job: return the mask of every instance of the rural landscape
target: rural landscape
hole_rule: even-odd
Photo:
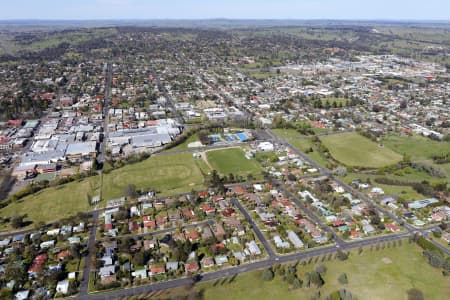
[[[0,19],[0,299],[267,299],[409,299],[447,299],[450,291],[450,24],[446,21],[374,21],[266,19],[68,20],[4,20]]]

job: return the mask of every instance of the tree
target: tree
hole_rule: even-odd
[[[19,228],[21,228],[24,224],[24,218],[27,216],[25,215],[20,215],[12,218],[11,222],[11,226],[16,229]]]
[[[125,187],[124,192],[124,193],[127,197],[131,198],[133,198],[137,197],[136,186],[133,184],[129,184]]]
[[[346,274],[344,273],[343,273],[338,277],[338,281],[342,284],[346,284],[348,283],[348,279]]]
[[[274,274],[272,269],[271,268],[267,268],[269,269],[264,270],[262,275],[262,279],[265,281],[270,281],[274,279]]]
[[[423,294],[422,291],[416,288],[413,288],[407,291],[408,299],[409,300],[423,300],[425,299]]]
[[[344,260],[348,259],[348,254],[347,254],[341,250],[338,250],[337,255],[336,255],[339,260]]]
[[[141,251],[140,251],[136,253],[135,254],[132,259],[132,261],[133,265],[137,266],[141,266],[145,265],[146,261],[145,260],[145,254]]]
[[[310,273],[310,282],[316,286],[316,288],[319,288],[324,285],[325,282],[324,281],[322,277],[318,272],[314,271]]]
[[[327,269],[325,265],[322,264],[315,267],[316,272],[317,272],[322,275],[325,274]]]
[[[296,277],[293,282],[293,288],[296,289],[300,288],[302,287],[302,283],[301,279],[300,279]]]

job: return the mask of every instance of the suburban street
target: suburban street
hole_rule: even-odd
[[[113,71],[111,63],[107,63],[105,72],[105,93],[103,103],[103,137],[99,147],[99,152],[98,163],[103,164],[106,158],[106,146],[108,141],[109,131],[108,127],[109,113],[109,107],[111,99],[112,75]]]

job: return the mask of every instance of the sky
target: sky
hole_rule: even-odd
[[[77,20],[112,19],[211,19],[218,18],[241,19],[324,19],[367,20],[450,20],[450,0],[444,0],[224,0],[220,1],[216,0],[0,0],[0,20],[34,19]]]

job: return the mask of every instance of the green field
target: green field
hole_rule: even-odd
[[[139,189],[155,189],[161,193],[160,195],[169,195],[183,192],[187,192],[193,189],[203,189],[203,176],[191,153],[183,153],[181,154],[171,154],[154,156],[142,162],[125,166],[125,167],[115,170],[104,176],[103,189],[103,198],[106,200],[123,196],[125,187],[129,184],[133,184]]]
[[[0,217],[12,217],[17,215],[28,214],[26,220],[30,220],[34,222],[49,222],[75,215],[79,212],[84,212],[94,209],[88,202],[88,194],[94,196],[99,194],[99,176],[95,176],[55,187],[48,188],[26,197],[5,207],[0,210]],[[3,226],[0,230],[5,230],[10,228]]]
[[[300,138],[306,137],[305,135],[301,135],[299,132],[294,129],[282,129],[279,128],[275,129],[270,130],[277,135],[287,139]]]
[[[258,162],[254,159],[247,159],[244,155],[243,149],[238,148],[229,148],[231,149],[218,150],[214,150],[206,152],[207,159],[212,168],[216,170],[223,175],[227,175],[231,173],[235,175],[246,176],[252,174],[255,178],[260,177],[262,169]]]
[[[372,168],[379,168],[385,166],[391,165],[402,160],[402,155],[399,154],[385,147],[381,147],[368,139],[356,133],[344,133],[342,134],[326,136],[320,138],[322,142],[329,150],[333,158],[342,163],[348,166]]]
[[[446,153],[450,153],[450,142],[440,142],[429,139],[418,135],[408,136],[389,135],[381,141],[385,146],[401,154],[405,154],[410,156],[414,160],[430,159],[433,155],[437,155]]]
[[[402,246],[370,252],[369,248],[365,248],[362,254],[358,255],[356,250],[352,251],[350,258],[346,261],[332,260],[323,262],[327,269],[323,278],[326,284],[320,289],[321,299],[325,299],[331,292],[344,287],[359,299],[383,300],[388,299],[407,299],[407,290],[417,288],[423,292],[425,299],[447,299],[450,292],[450,277],[444,277],[440,270],[430,267],[422,256],[422,250],[414,244],[409,244],[404,240]],[[308,299],[317,294],[317,289],[313,287],[308,288],[304,287],[295,290],[289,289],[289,285],[277,276],[273,281],[267,282],[261,280],[261,270],[238,275],[232,283],[227,282],[222,285],[223,280],[213,281],[197,285],[196,290],[202,291],[203,299],[223,300],[228,299],[259,299],[263,300],[280,299],[286,300],[293,299]],[[319,262],[304,266],[298,266],[298,273],[304,281],[305,272],[313,270],[315,266],[323,263]],[[349,283],[341,286],[337,279],[344,271],[347,275]]]
[[[168,150],[169,151],[173,151],[185,149],[188,149],[188,144],[190,143],[199,141],[198,134],[193,134],[182,143]]]
[[[139,189],[154,189],[160,192],[161,196],[170,195],[204,188],[203,183],[203,176],[200,169],[208,170],[206,166],[195,161],[191,153],[153,156],[147,160],[120,168],[103,175],[103,199],[107,200],[124,196],[125,187],[129,184],[133,184]],[[27,220],[35,222],[49,222],[75,215],[79,212],[84,212],[94,209],[88,202],[88,193],[92,196],[100,195],[100,176],[96,176],[55,187],[45,189],[11,204],[0,210],[0,217],[10,217],[27,213]],[[0,230],[11,229],[3,226]],[[100,206],[104,205],[103,201]]]

